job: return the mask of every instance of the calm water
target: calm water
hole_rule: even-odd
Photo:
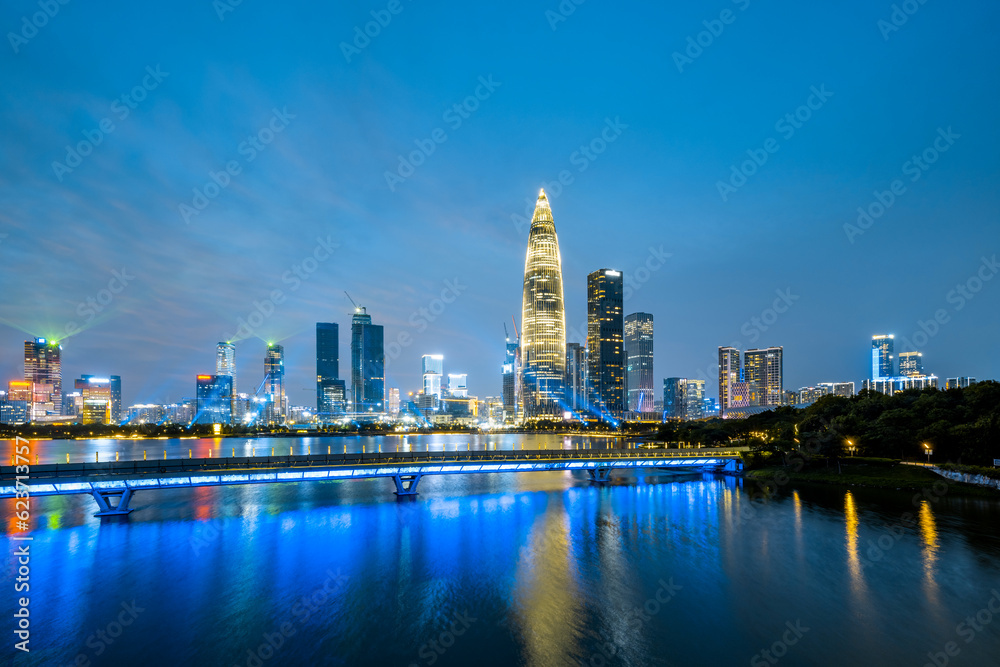
[[[911,494],[790,487],[769,501],[755,500],[738,479],[712,476],[622,475],[602,488],[573,473],[538,473],[424,477],[417,499],[396,501],[389,480],[368,480],[139,492],[132,504],[140,509],[126,519],[99,521],[91,498],[75,496],[34,500],[31,572],[32,652],[12,664],[79,665],[570,665],[923,665],[953,642],[951,665],[991,665],[1000,653],[1000,615],[980,611],[1000,602],[1000,502],[948,497],[912,502]],[[10,620],[15,596],[10,586],[0,600],[0,613]],[[548,436],[529,445],[567,446],[563,438]],[[12,528],[13,501],[6,501],[5,529]],[[5,655],[14,655],[9,629]],[[14,543],[3,535],[7,555]]]

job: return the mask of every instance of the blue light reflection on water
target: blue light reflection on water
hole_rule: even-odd
[[[810,629],[782,660],[782,664],[924,663],[927,654],[956,639],[955,626],[985,605],[1000,579],[1000,549],[994,527],[1000,512],[997,502],[948,498],[914,509],[908,495],[801,489],[766,502],[752,501],[732,477],[621,476],[608,486],[591,485],[582,474],[535,472],[424,478],[417,499],[396,501],[386,480],[166,490],[138,494],[129,519],[100,522],[88,497],[44,498],[34,506],[32,556],[32,658],[45,664],[69,664],[80,654],[91,663],[256,665],[249,653],[270,641],[281,646],[262,664],[362,664],[435,665],[746,664],[798,620]],[[1000,644],[1000,617],[961,650],[966,664],[988,664]],[[918,520],[874,563],[865,552],[908,509]],[[109,644],[89,635],[109,628],[132,600],[144,611]],[[666,603],[655,602],[665,583],[681,587]],[[464,619],[475,618],[461,636],[446,633]],[[13,610],[12,594],[0,600],[0,611]],[[314,608],[303,597],[317,596]]]

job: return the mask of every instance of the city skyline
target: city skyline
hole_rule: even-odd
[[[457,23],[441,8],[410,9],[351,62],[308,38],[325,22],[344,27],[335,44],[370,17],[364,9],[317,8],[309,20],[241,6],[221,21],[212,10],[126,9],[114,17],[84,16],[54,20],[13,57],[31,66],[0,71],[9,100],[0,112],[11,131],[0,162],[0,273],[18,286],[0,315],[0,373],[20,376],[18,348],[36,335],[63,340],[67,378],[97,372],[123,376],[126,403],[166,401],[192,393],[190,377],[212,370],[212,345],[236,338],[238,360],[261,358],[268,340],[284,345],[291,402],[312,406],[314,323],[337,322],[346,331],[354,308],[339,292],[347,288],[386,328],[387,386],[417,387],[420,355],[438,350],[469,374],[471,393],[492,394],[503,324],[519,311],[520,284],[509,269],[522,261],[535,192],[546,187],[560,220],[568,340],[586,321],[586,274],[602,266],[618,267],[632,282],[624,312],[650,312],[664,322],[692,317],[692,326],[659,329],[653,378],[706,376],[712,393],[715,346],[785,347],[787,386],[809,386],[819,378],[865,379],[870,360],[857,355],[857,341],[882,330],[914,342],[939,376],[998,377],[997,361],[974,353],[1000,326],[994,263],[997,134],[973,63],[997,62],[997,45],[976,32],[997,17],[997,7],[980,7],[977,20],[927,7],[886,43],[876,27],[883,10],[858,2],[834,17],[817,7],[798,7],[792,15],[755,3],[695,61],[678,71],[674,56],[719,8],[641,8],[651,19],[636,27],[623,10],[589,5],[553,27],[536,6],[476,9],[498,30],[488,37],[449,30],[449,47],[426,38]],[[638,30],[635,42],[603,56],[571,48],[580,33],[604,25]],[[783,43],[758,44],[757,31],[819,24],[829,27],[792,62]],[[392,191],[385,180],[440,125],[448,137]],[[241,171],[188,222],[179,211],[235,158]],[[115,127],[69,174],[52,169],[106,117]],[[741,180],[732,174],[772,136],[781,146],[723,202],[717,183]],[[156,30],[142,39],[129,26],[151,24],[189,34],[213,46],[195,59]],[[443,75],[418,86],[396,79],[390,72],[414,73],[414,53]],[[381,83],[374,99],[331,93],[330,76],[354,91],[372,76]],[[902,168],[935,146],[947,148],[915,182]],[[252,161],[238,147],[263,128],[274,134]],[[495,46],[542,44],[533,57],[494,57]],[[275,34],[275,43],[252,49],[242,36],[263,29]],[[888,248],[922,267],[910,272],[883,260]],[[802,108],[812,116],[797,127],[780,120]],[[732,123],[732,99],[754,99]],[[754,253],[754,280],[745,280],[747,251]],[[41,93],[53,102],[42,114],[32,101]],[[852,56],[834,63],[823,54],[846,49]],[[931,54],[942,33],[954,48]],[[650,73],[634,69],[636,58],[650,59]],[[664,83],[653,90],[641,84],[651,74]],[[898,177],[907,191],[895,196],[889,186]],[[91,54],[86,66],[73,64],[75,53]],[[455,47],[467,54],[459,66],[451,61]],[[475,111],[450,112],[468,98]],[[938,233],[943,220],[955,220],[947,235]],[[928,72],[917,82],[898,73]],[[260,379],[241,373],[240,387]],[[641,43],[660,45],[650,57]]]

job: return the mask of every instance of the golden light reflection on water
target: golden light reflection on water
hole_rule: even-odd
[[[517,569],[515,594],[518,611],[518,620],[522,628],[528,665],[539,666],[557,664],[567,655],[572,655],[575,641],[574,629],[578,627],[581,612],[579,604],[578,577],[570,550],[571,541],[568,518],[561,506],[550,506],[545,515],[533,527],[527,544],[522,548]]]
[[[938,532],[936,526],[936,522],[929,502],[925,500],[920,503],[919,514],[919,524],[923,545],[924,583],[924,587],[929,600],[936,605],[938,601],[938,586],[934,576],[939,546]]]
[[[851,578],[851,586],[854,593],[859,595],[864,593],[866,588],[860,557],[858,532],[859,520],[856,502],[852,492],[846,491],[845,496],[846,539],[848,566]]]
[[[799,492],[794,490],[792,494],[795,522],[795,533],[796,549],[799,560],[803,560],[805,556],[803,541],[802,503]]]

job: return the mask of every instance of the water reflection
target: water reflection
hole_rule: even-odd
[[[918,516],[923,548],[924,585],[929,600],[935,608],[938,603],[938,585],[935,579],[935,565],[937,561],[938,549],[938,533],[933,512],[929,501],[923,500],[920,505]]]
[[[518,609],[518,620],[524,640],[527,664],[540,667],[559,663],[560,658],[576,651],[572,628],[576,627],[579,609],[575,560],[570,558],[571,536],[568,516],[559,503],[550,503],[544,515],[534,523],[526,544],[522,547],[516,574],[517,587],[515,598]]]
[[[844,495],[844,507],[846,522],[846,534],[848,565],[851,581],[852,592],[861,600],[867,591],[864,577],[859,544],[859,520],[858,511],[854,494],[850,491],[846,491]]]

